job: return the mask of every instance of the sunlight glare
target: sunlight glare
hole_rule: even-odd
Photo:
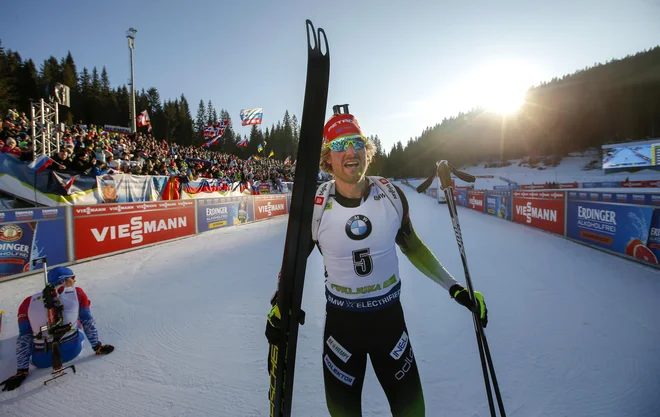
[[[537,78],[537,73],[527,64],[515,61],[504,61],[484,66],[474,77],[473,91],[476,104],[492,112],[507,115],[517,112],[524,103],[527,90],[533,85],[541,81],[541,78]]]

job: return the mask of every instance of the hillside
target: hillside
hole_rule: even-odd
[[[634,173],[623,172],[610,174],[605,174],[601,168],[601,155],[599,149],[591,148],[584,152],[574,152],[563,158],[557,167],[538,165],[544,169],[532,168],[521,159],[509,160],[512,165],[498,168],[485,168],[485,163],[461,166],[460,169],[476,176],[493,175],[493,179],[478,178],[474,189],[491,189],[497,185],[506,185],[507,183],[498,177],[504,177],[519,184],[544,184],[548,182],[568,183],[573,182],[592,182],[623,181],[627,179],[631,181],[660,180],[660,172],[651,170],[644,170]],[[596,169],[584,170],[592,161],[597,161]],[[468,184],[457,179],[456,186],[464,186]]]

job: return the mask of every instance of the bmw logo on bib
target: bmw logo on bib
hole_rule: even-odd
[[[362,240],[368,237],[372,230],[372,225],[370,221],[366,216],[362,215],[355,215],[350,218],[346,223],[345,229],[346,233],[350,239],[355,240]]]

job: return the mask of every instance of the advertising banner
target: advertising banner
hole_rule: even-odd
[[[585,182],[582,184],[582,188],[617,188],[621,187],[621,182],[617,181],[612,181],[608,182]]]
[[[598,192],[576,191],[572,191],[567,194],[570,201],[571,199],[583,201],[595,201],[610,202],[624,204],[660,206],[660,193],[647,193],[626,191],[616,192]]]
[[[457,197],[457,205],[459,206],[468,207],[468,191],[466,190],[457,190],[455,194]]]
[[[257,221],[266,219],[281,215],[287,214],[287,200],[286,195],[279,195],[262,196],[254,196],[254,208],[255,218]]]
[[[4,211],[0,212],[0,281],[4,278],[20,273],[32,270],[31,259],[46,256],[49,265],[55,265],[67,262],[66,243],[65,208],[34,208]]]
[[[543,189],[547,189],[549,185],[545,184],[526,184],[524,185],[520,185],[520,189],[523,190],[528,190]]]
[[[485,211],[485,195],[484,191],[469,191],[468,194],[468,207],[474,210],[484,213]]]
[[[203,232],[214,229],[230,226],[243,224],[254,221],[254,205],[250,197],[230,197],[226,198],[202,199],[198,200],[197,214],[198,228],[199,232]]]
[[[195,234],[195,210],[193,201],[169,201],[167,202],[151,202],[128,204],[111,204],[96,206],[73,207],[75,245],[75,256],[77,260],[95,256],[138,247],[167,240]]]
[[[513,221],[518,223],[537,228],[558,234],[564,235],[565,217],[565,192],[555,191],[550,192],[536,191],[513,191]]]
[[[161,193],[164,186],[167,181],[167,177],[158,177],[124,174],[115,174],[111,175],[96,176],[96,180],[99,196],[98,198],[100,203],[118,203],[135,202],[156,201],[160,200]]]
[[[511,220],[512,218],[512,200],[510,191],[486,191],[486,213],[502,219]]]
[[[598,201],[583,201],[569,196],[568,207],[567,237],[655,264],[657,264],[660,257],[660,209],[646,206]]]
[[[263,195],[264,194],[270,194],[271,192],[271,185],[267,183],[260,183],[259,186],[259,193]]]

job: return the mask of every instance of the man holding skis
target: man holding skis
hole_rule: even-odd
[[[95,322],[90,309],[90,302],[85,292],[79,287],[75,286],[75,273],[68,267],[59,266],[50,270],[47,275],[48,283],[53,286],[63,307],[62,315],[64,324],[71,324],[71,329],[59,339],[62,363],[69,361],[81,354],[84,338],[82,331],[86,334],[89,341],[97,355],[108,354],[114,350],[113,345],[105,345],[100,342]],[[48,320],[42,291],[26,298],[18,309],[18,317],[19,335],[16,343],[17,371],[15,375],[0,383],[3,387],[2,391],[10,391],[19,387],[28,375],[30,359],[36,368],[47,368],[52,366],[52,353],[45,340],[45,336],[42,329],[47,325]]]
[[[310,254],[315,243],[322,254],[325,267],[327,301],[323,357],[325,393],[328,410],[332,416],[361,416],[361,395],[368,354],[378,379],[387,396],[393,416],[425,416],[425,408],[422,387],[400,300],[401,288],[395,242],[418,270],[448,291],[451,298],[477,314],[483,327],[488,324],[487,311],[482,294],[475,292],[476,304],[471,301],[468,290],[456,281],[415,233],[410,219],[407,200],[401,190],[382,177],[366,177],[365,173],[375,153],[375,147],[363,134],[357,121],[344,104],[345,113],[339,113],[335,105],[335,113],[325,126],[320,166],[323,171],[333,175],[334,180],[323,184],[317,189]],[[280,311],[275,302],[267,321],[266,336],[273,345],[281,338]]]

